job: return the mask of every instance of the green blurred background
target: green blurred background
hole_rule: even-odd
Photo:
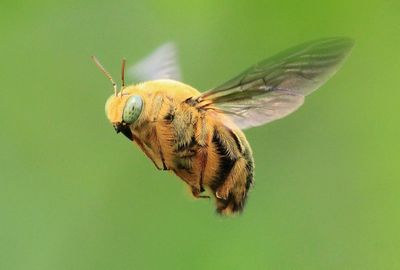
[[[171,1],[21,1],[2,0],[0,6],[0,76],[2,86],[0,148],[0,269],[276,269],[400,269],[400,204],[399,139],[400,1],[362,1],[248,1]],[[176,41],[186,83],[203,90],[217,85],[261,59],[305,41],[332,36],[348,36],[357,40],[353,53],[339,73],[316,93],[308,98],[304,107],[286,119],[246,132],[253,149],[256,162],[256,182],[243,215],[235,218],[221,218],[215,214],[213,201],[192,199],[183,182],[171,174],[158,171],[142,153],[121,135],[117,136],[104,115],[104,102],[112,92],[111,85],[90,60],[90,55],[95,54],[117,79],[122,56],[132,64],[165,41]]]

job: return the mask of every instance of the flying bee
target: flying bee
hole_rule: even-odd
[[[329,38],[306,43],[283,52],[271,58],[264,60],[230,80],[217,87],[201,93],[193,87],[180,82],[180,74],[175,57],[175,48],[170,43],[162,46],[146,59],[128,70],[129,75],[143,82],[125,87],[125,60],[122,61],[122,86],[119,92],[115,83],[110,75],[93,56],[95,63],[113,84],[114,94],[107,100],[105,108],[107,117],[116,130],[138,145],[159,170],[171,170],[189,186],[194,198],[207,198],[205,191],[215,199],[217,212],[225,215],[242,212],[248,192],[254,181],[254,162],[251,148],[242,130],[248,128],[259,126],[284,117],[298,109],[304,103],[304,98],[323,84],[337,71],[352,48],[354,42],[347,38]]]

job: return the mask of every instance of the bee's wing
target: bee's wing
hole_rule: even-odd
[[[283,52],[271,58],[265,60],[248,69],[236,77],[221,85],[202,94],[198,100],[203,104],[214,104],[224,112],[230,114],[234,122],[242,129],[262,125],[286,116],[294,111],[303,104],[305,96],[313,92],[331,77],[339,68],[353,46],[353,41],[347,38],[329,38],[306,43]]]
[[[175,44],[171,42],[169,42],[162,45],[152,52],[151,54],[134,65],[127,70],[128,79],[139,82],[152,80],[163,79],[171,79],[181,81],[181,73],[178,62],[177,57],[177,50]]]

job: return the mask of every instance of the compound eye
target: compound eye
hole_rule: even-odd
[[[122,118],[125,123],[130,124],[134,123],[137,120],[141,113],[143,105],[143,101],[141,97],[137,95],[130,96],[126,103],[124,108]]]

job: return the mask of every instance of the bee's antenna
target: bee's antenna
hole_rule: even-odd
[[[125,71],[126,59],[124,58],[122,59],[121,76],[122,84],[121,91],[121,95],[122,97],[122,93],[125,86]]]
[[[95,63],[100,70],[111,82],[113,86],[114,90],[115,96],[117,96],[117,86],[113,79],[112,78],[109,72],[103,67],[95,56],[92,56],[92,58]]]

